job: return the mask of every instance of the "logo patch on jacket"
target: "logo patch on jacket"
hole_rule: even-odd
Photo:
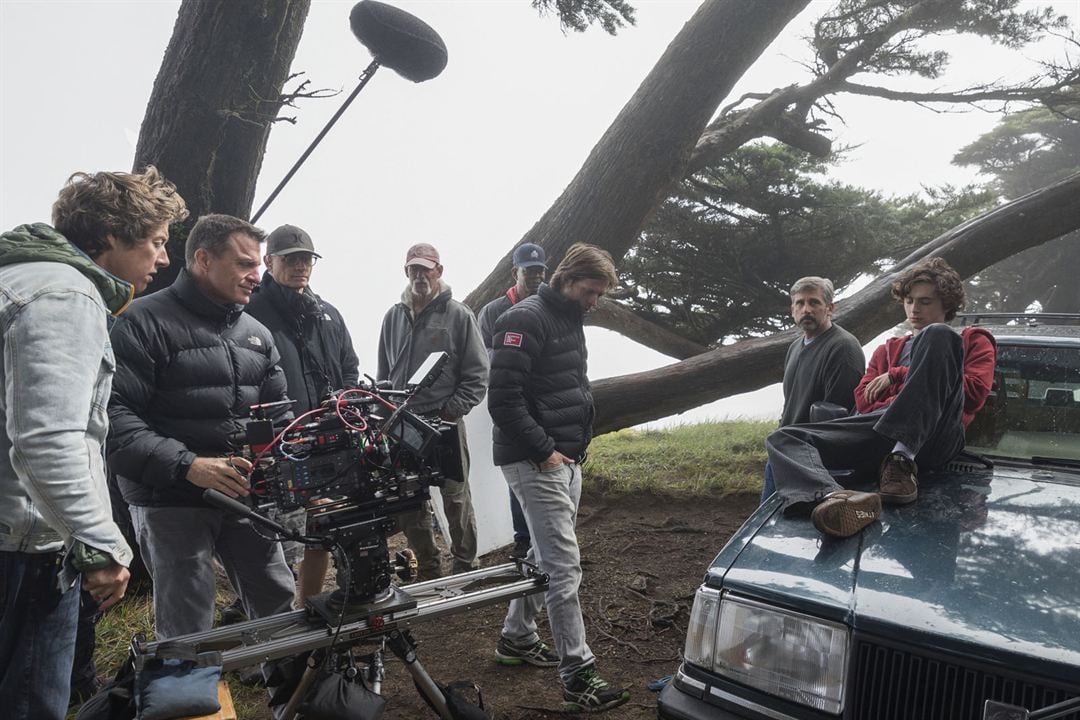
[[[247,339],[248,343],[252,346],[257,348],[262,346],[262,341],[260,337],[252,335]]]
[[[523,336],[521,333],[513,332],[506,332],[504,335],[504,346],[511,347],[522,347],[523,340]]]

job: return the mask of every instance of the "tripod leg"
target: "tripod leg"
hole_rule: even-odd
[[[317,677],[318,667],[321,662],[322,652],[314,652],[307,658],[307,666],[293,694],[279,716],[278,720],[293,720],[296,716],[298,707]]]
[[[367,677],[369,686],[372,691],[377,694],[381,694],[381,686],[385,676],[385,668],[383,658],[386,644],[384,639],[383,644],[372,656],[372,661],[367,670]]]
[[[407,670],[412,676],[417,687],[421,693],[438,714],[442,720],[453,720],[443,694],[440,689],[418,660],[414,643],[408,635],[398,630],[392,630],[388,636],[388,644],[393,652],[403,661]]]

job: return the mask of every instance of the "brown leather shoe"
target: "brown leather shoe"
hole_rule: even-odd
[[[875,493],[860,492],[851,490],[839,490],[826,495],[824,500],[814,508],[811,514],[812,523],[822,533],[833,537],[844,538],[853,536],[878,519],[881,514],[881,498]]]
[[[889,453],[882,462],[879,486],[879,493],[884,503],[897,505],[908,504],[916,500],[918,495],[917,472],[917,464],[900,453]]]

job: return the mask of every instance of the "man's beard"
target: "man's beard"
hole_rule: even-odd
[[[419,279],[413,281],[411,284],[411,290],[414,296],[418,298],[427,298],[431,293],[431,283],[425,279]]]
[[[807,316],[800,320],[799,323],[800,327],[806,332],[812,332],[818,330],[821,325],[815,317]]]

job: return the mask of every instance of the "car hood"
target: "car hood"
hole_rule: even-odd
[[[1039,469],[998,467],[993,471],[941,472],[925,477],[918,501],[908,506],[886,509],[880,522],[847,540],[823,539],[806,517],[784,517],[774,496],[746,524],[714,561],[705,581],[712,586],[846,623],[859,631],[919,642],[1000,663],[1003,652],[1029,657],[1058,668],[1080,666],[1080,479],[1074,473],[1060,474]]]

